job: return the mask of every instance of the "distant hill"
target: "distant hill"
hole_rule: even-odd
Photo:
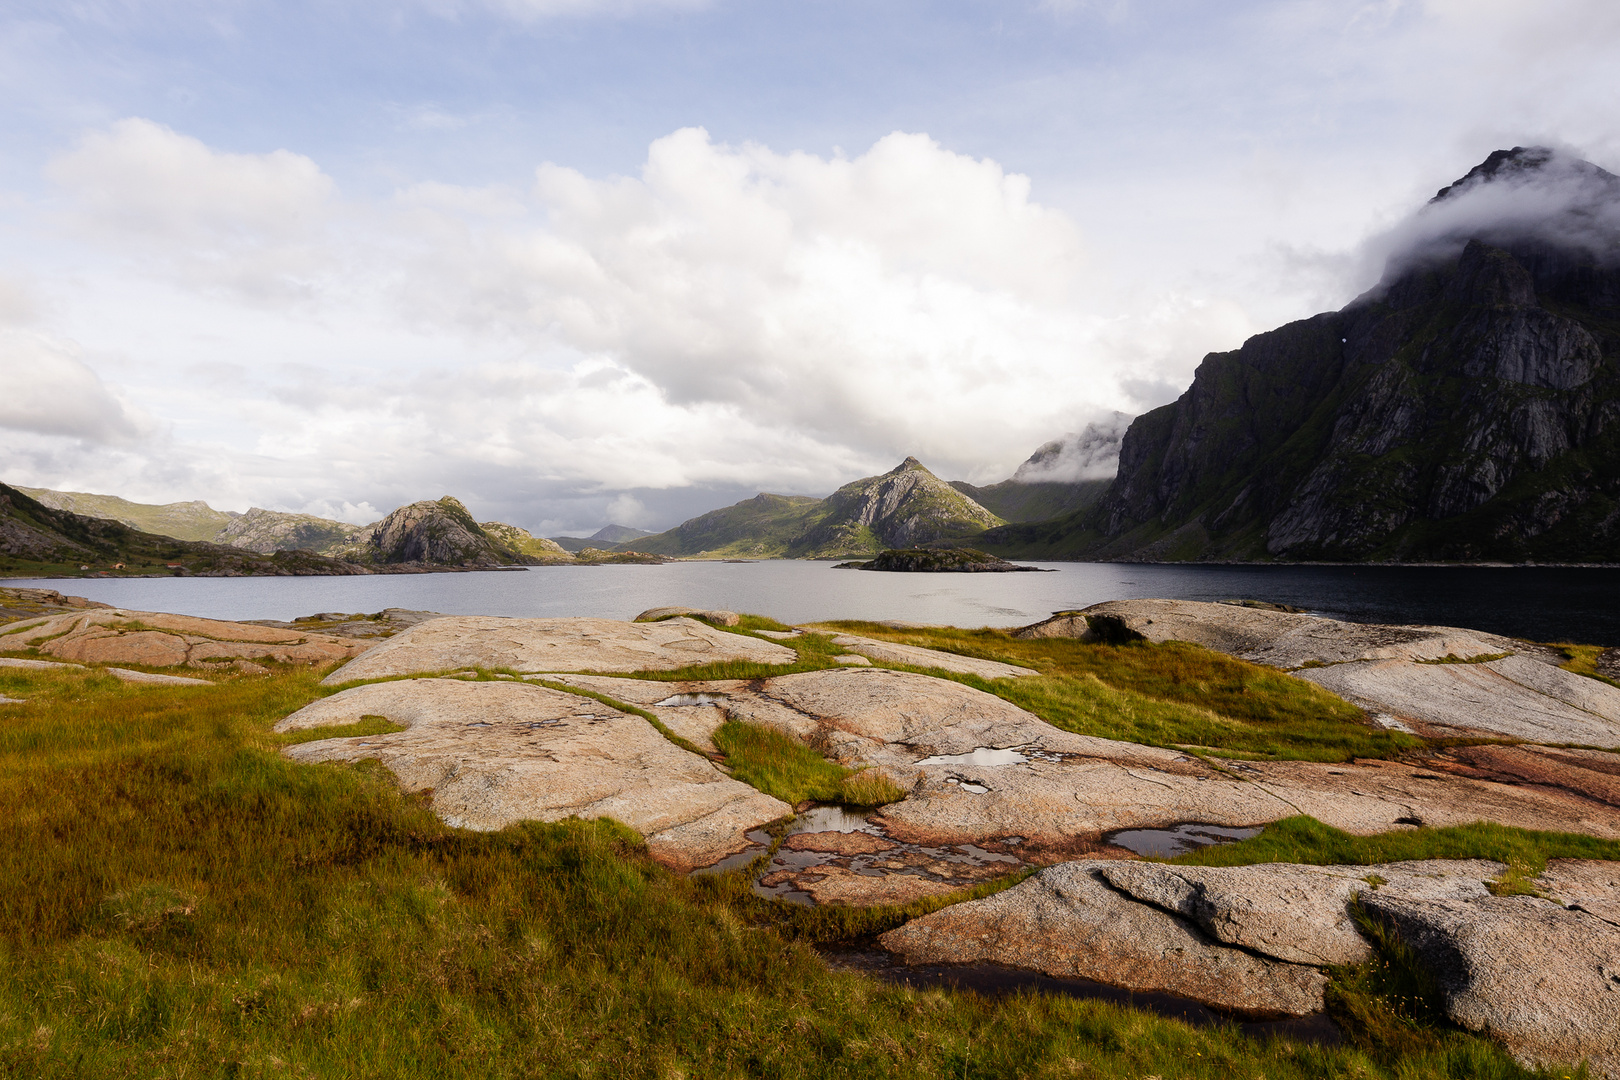
[[[230,512],[215,510],[201,500],[163,504],[134,503],[116,496],[35,488],[20,487],[16,489],[48,508],[66,511],[84,516],[117,521],[141,531],[192,541],[212,541],[240,515]]]
[[[1055,518],[1090,507],[1107,489],[1112,479],[1099,479],[1070,482],[1025,482],[1009,479],[990,486],[977,487],[964,481],[950,481],[951,485],[1008,523],[1028,522]]]
[[[602,549],[606,546],[629,543],[640,538],[654,535],[653,532],[610,523],[589,537],[554,537],[550,540],[566,551],[575,552],[588,548]]]
[[[826,499],[765,493],[690,520],[666,532],[618,545],[667,556],[765,558],[826,558],[874,554],[887,548],[906,547],[975,535],[1003,520],[933,474],[912,457],[889,472],[848,483]]]
[[[339,549],[341,557],[364,564],[422,563],[453,566],[530,565],[551,561],[564,561],[572,558],[547,541],[536,539],[522,529],[501,523],[489,523],[494,532],[476,522],[463,503],[449,495],[436,500],[424,500],[400,507],[379,522],[362,530],[359,539]]]
[[[1095,505],[1050,522],[1014,524],[987,533],[976,543],[1003,556],[1155,560],[1620,561],[1620,226],[1620,176],[1545,148],[1500,150],[1434,198],[1407,226],[1415,238],[1393,258],[1380,285],[1344,308],[1254,336],[1237,351],[1207,355],[1181,399],[1136,419],[1123,439],[1118,475]]]
[[[323,554],[332,554],[361,540],[366,528],[310,515],[275,511],[255,507],[229,522],[211,539],[215,542],[254,551],[269,553],[279,550],[308,550]]]
[[[268,556],[219,545],[178,539],[137,530],[120,521],[94,517],[48,507],[15,488],[0,484],[0,573],[9,576],[78,576],[86,573],[139,574],[180,573],[201,576],[280,575],[333,575],[365,572],[362,568],[306,552],[285,552]]]

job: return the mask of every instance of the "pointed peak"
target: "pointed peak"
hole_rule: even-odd
[[[909,471],[915,471],[930,472],[913,456],[908,456],[901,464],[891,471],[891,473],[899,473]]]

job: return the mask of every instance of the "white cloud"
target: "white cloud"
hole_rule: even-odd
[[[0,393],[0,428],[51,436],[66,436],[98,444],[127,443],[143,433],[150,422],[126,405],[76,353],[74,346],[44,334],[14,329],[0,329],[0,371],[3,375],[4,393]]]
[[[247,298],[270,299],[311,293],[313,279],[331,267],[335,253],[323,243],[335,185],[310,158],[282,149],[262,154],[220,153],[197,140],[145,119],[130,118],[84,136],[76,148],[50,161],[46,171],[71,200],[78,227],[100,241],[119,243],[139,259],[167,258],[191,280],[209,287],[224,286]]]

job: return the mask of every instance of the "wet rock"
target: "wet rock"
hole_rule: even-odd
[[[740,625],[739,613],[716,609],[710,610],[676,606],[650,608],[637,615],[634,621],[639,622],[660,620],[673,616],[686,616],[702,620],[712,625],[730,627]]]
[[[989,660],[978,659],[921,647],[888,642],[846,634],[838,634],[833,637],[833,643],[875,661],[977,675],[987,679],[1019,677],[1040,674],[1031,669]]]
[[[519,682],[467,682],[449,679],[418,679],[359,686],[315,702],[277,723],[277,732],[356,722],[363,716],[380,715],[408,729],[398,733],[317,741],[289,747],[284,753],[299,761],[380,760],[409,791],[431,790],[434,813],[452,826],[496,830],[520,820],[611,817],[642,833],[654,858],[679,870],[705,866],[750,846],[746,831],[791,813],[791,807],[725,775],[708,760],[674,746],[643,719],[572,694]]]
[[[524,672],[671,670],[691,665],[736,660],[785,665],[797,661],[796,651],[757,638],[724,632],[684,616],[650,624],[587,618],[519,619],[478,616],[452,616],[426,621],[375,646],[368,654],[328,675],[326,684],[471,667],[505,667]]]
[[[1266,1015],[1305,1015],[1322,1010],[1326,977],[1312,967],[1262,957],[1212,941],[1186,920],[1136,900],[1110,886],[1101,876],[1107,862],[1083,861],[1048,867],[1024,882],[991,897],[963,903],[915,920],[880,937],[880,944],[912,964],[992,962],[1039,971],[1055,977],[1084,978],[1134,990],[1177,994],[1239,1013]]]
[[[823,866],[785,878],[799,890],[807,894],[816,904],[850,906],[902,905],[919,899],[950,894],[969,886],[972,882],[941,880],[910,873],[889,873],[877,876],[838,866]],[[999,870],[984,874],[990,876]]]
[[[371,647],[369,642],[343,639],[324,634],[177,615],[118,609],[100,609],[61,615],[4,629],[0,634],[0,649],[36,648],[45,655],[89,663],[131,663],[161,667],[202,664],[240,659],[257,659],[288,663],[322,664],[349,659]]]
[[[1549,900],[1526,896],[1488,897],[1469,900],[1419,900],[1383,895],[1382,890],[1362,894],[1362,905],[1416,951],[1440,984],[1448,1016],[1462,1027],[1497,1038],[1523,1063],[1537,1067],[1588,1060],[1597,1076],[1620,1077],[1620,928],[1584,911],[1566,909]]]
[[[782,847],[795,851],[811,851],[845,855],[869,854],[891,850],[898,846],[895,842],[867,832],[846,832],[833,831],[797,833],[786,838]]]
[[[1351,899],[1368,889],[1411,898],[1475,898],[1489,895],[1484,883],[1502,874],[1504,864],[1480,860],[1453,861],[1436,860],[1364,866],[1316,866],[1276,863],[1236,867],[1186,867],[1144,862],[1118,862],[1098,867],[1105,881],[1140,901],[1185,918],[1217,941],[1278,959],[1305,964],[1332,965],[1361,963],[1372,956],[1371,948],[1355,926],[1350,909]]]
[[[1596,860],[1550,859],[1544,872],[1534,880],[1534,884],[1543,890],[1549,898],[1567,908],[1582,910],[1620,928],[1620,863]]]

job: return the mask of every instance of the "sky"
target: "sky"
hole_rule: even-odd
[[[944,478],[995,483],[1049,439],[1173,401],[1204,357],[1289,320],[1339,307],[1378,281],[1390,244],[1425,200],[1498,148],[1545,143],[1620,168],[1620,6],[1609,0],[1203,0],[799,0],[789,3],[718,0],[195,0],[0,0],[0,482],[246,509],[251,505],[370,522],[404,502],[454,493],[478,515],[548,535],[589,533],[609,521],[656,530],[760,491],[820,495],[914,455]]]

